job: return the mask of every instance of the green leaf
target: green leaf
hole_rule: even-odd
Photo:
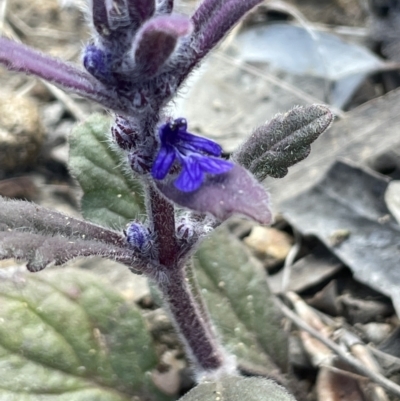
[[[134,305],[129,305],[111,288],[101,283],[97,275],[71,268],[60,270],[52,270],[36,275],[25,273],[16,273],[9,276],[3,275],[0,285],[0,401],[12,400],[33,401],[39,400],[54,401],[66,400],[71,401],[91,400],[102,401],[125,401],[144,396],[160,401],[164,397],[156,397],[150,373],[158,363],[151,339],[141,315]]]
[[[308,107],[297,106],[285,114],[279,114],[265,124],[257,128],[253,133],[240,147],[232,156],[233,160],[247,169],[261,182],[268,176],[276,178],[283,178],[288,172],[288,168],[299,162],[307,157],[311,149],[310,145],[325,131],[326,131],[332,122],[334,117],[331,111],[325,105],[312,105]]]
[[[231,235],[226,228],[220,227],[209,239],[205,241],[196,254],[194,263],[198,282],[214,323],[223,339],[223,343],[227,349],[238,357],[239,362],[242,366],[266,373],[276,370],[276,364],[285,372],[287,370],[288,358],[287,354],[288,346],[278,315],[278,311],[273,302],[272,294],[268,287],[263,269],[249,254],[241,242]]]
[[[137,218],[144,211],[141,183],[133,178],[133,172],[123,168],[123,155],[110,145],[110,129],[112,121],[109,117],[99,114],[93,114],[84,122],[74,128],[69,138],[70,150],[70,157],[69,164],[72,172],[78,181],[84,192],[81,202],[82,212],[85,219],[104,226],[115,228],[122,228],[130,221]]]
[[[293,396],[286,392],[286,390],[271,380],[253,377],[251,378],[243,378],[231,376],[223,378],[217,382],[201,383],[179,400],[182,401],[295,401]]]

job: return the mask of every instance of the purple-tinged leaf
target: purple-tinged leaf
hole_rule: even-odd
[[[218,2],[206,2],[200,7],[198,11],[193,17],[194,22],[196,25],[196,34],[193,45],[196,49],[199,57],[204,57],[228,32],[247,12],[263,1],[261,0],[228,0],[217,5]],[[213,14],[207,18],[207,14],[204,14],[206,4],[209,7],[213,8]]]
[[[152,17],[155,11],[155,0],[127,0],[128,4],[128,8],[129,14],[132,20],[140,24]]]
[[[100,256],[126,264],[134,273],[148,271],[147,260],[143,253],[130,247],[125,237],[118,233],[94,224],[76,219],[25,201],[8,200],[0,196],[0,259],[13,258],[28,261],[28,270],[33,271],[39,271],[51,264],[60,265],[79,256]]]
[[[180,191],[175,187],[173,178],[167,178],[166,180],[157,182],[156,184],[159,190],[169,199],[181,206],[202,213],[209,213],[222,222],[234,214],[241,214],[253,219],[263,224],[269,224],[272,220],[268,193],[245,169],[235,164],[229,172],[218,175],[207,176],[203,184],[198,190],[189,193]]]
[[[116,31],[121,28],[129,27],[131,21],[129,13],[125,0],[114,0],[110,1],[107,1],[106,4],[109,21],[110,26],[111,30]]]
[[[18,260],[24,260],[28,262],[27,269],[33,272],[39,271],[50,265],[61,265],[75,258],[82,256],[99,256],[120,262],[136,270],[140,270],[140,257],[140,253],[135,254],[132,250],[120,248],[96,241],[76,239],[74,240],[59,235],[49,236],[22,231],[10,230],[5,231],[0,231],[0,259],[14,258]]]
[[[99,103],[106,107],[117,111],[126,112],[127,108],[121,104],[116,96],[103,85],[92,77],[86,72],[70,64],[55,58],[47,56],[25,45],[4,38],[0,38],[0,64],[4,65],[10,70],[32,74],[47,81],[57,85],[69,92],[74,93]]]
[[[157,5],[157,14],[160,15],[169,14],[173,11],[174,5],[174,0],[160,0]]]
[[[93,24],[97,32],[102,36],[108,36],[110,32],[110,28],[108,20],[108,15],[106,7],[106,0],[92,0],[92,14]]]
[[[276,178],[283,178],[287,173],[289,167],[306,158],[310,151],[310,146],[330,125],[333,119],[332,113],[326,106],[320,105],[313,105],[308,107],[296,107],[285,114],[279,114],[266,124],[256,129],[254,133],[240,147],[232,156],[233,160],[247,169],[256,176],[259,181],[263,180],[268,176]]]
[[[136,67],[151,77],[157,74],[174,51],[179,38],[190,34],[192,30],[192,23],[187,17],[175,15],[169,16],[161,16],[153,18],[143,25],[137,34],[133,50]]]
[[[45,235],[59,235],[71,239],[93,240],[120,247],[126,246],[126,242],[123,235],[95,224],[64,215],[56,211],[44,208],[36,204],[24,201],[10,200],[0,196],[0,231],[15,230],[22,230]]]

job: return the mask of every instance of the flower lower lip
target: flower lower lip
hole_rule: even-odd
[[[186,119],[180,118],[171,122],[161,125],[159,129],[159,137],[161,142],[161,146],[153,164],[152,173],[153,178],[158,179],[163,179],[169,173],[176,162],[180,164],[181,170],[174,183],[175,187],[184,192],[192,192],[198,189],[202,184],[207,174],[221,174],[227,172],[232,168],[233,164],[219,157],[222,149],[218,144],[208,139],[190,133],[186,131],[187,127]]]

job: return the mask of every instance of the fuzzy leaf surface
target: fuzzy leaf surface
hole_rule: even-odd
[[[0,196],[0,259],[14,258],[20,260],[24,260],[28,262],[27,266],[30,271],[39,271],[51,264],[60,265],[79,256],[102,256],[123,263],[131,267],[134,261],[139,268],[141,255],[127,248],[126,239],[121,234],[86,221],[80,220],[26,201],[10,200]]]
[[[153,390],[149,372],[157,365],[157,358],[143,319],[135,306],[126,304],[122,297],[111,288],[100,282],[99,277],[91,273],[70,268],[63,270],[54,270],[35,275],[18,271],[11,274],[3,271],[0,283],[0,369],[0,401],[15,399],[29,401],[37,401],[45,399],[49,401],[81,401],[85,400],[108,401],[125,401],[151,394],[154,400],[160,400]]]
[[[209,401],[217,399],[228,401],[295,401],[294,397],[288,393],[285,389],[271,380],[256,377],[246,378],[231,376],[225,377],[216,382],[201,383],[179,400],[182,401]]]
[[[287,368],[287,341],[280,323],[277,310],[273,303],[272,294],[268,287],[263,268],[254,261],[240,242],[228,232],[226,228],[220,227],[209,239],[204,242],[196,254],[194,261],[196,273],[201,292],[204,297],[213,321],[227,349],[237,356],[240,364],[263,372],[275,369],[277,364],[284,372]]]
[[[109,117],[99,114],[93,114],[84,122],[76,126],[70,136],[70,159],[69,164],[73,174],[78,181],[84,192],[81,202],[82,213],[85,219],[104,226],[116,228],[122,228],[130,221],[138,217],[143,211],[142,189],[140,183],[133,178],[133,173],[128,170],[125,172],[121,165],[124,161],[118,151],[111,147],[109,141],[111,136],[110,131],[111,121]]]
[[[33,203],[0,197],[0,231],[8,231],[12,230],[27,231],[34,233],[47,235],[51,236],[58,235],[71,239],[79,239],[94,240],[117,246],[125,246],[125,240],[122,234],[91,223],[68,216],[54,210],[48,209]]]
[[[27,267],[29,271],[36,272],[44,269],[49,265],[61,265],[69,261],[78,257],[87,257],[98,256],[107,258],[131,266],[131,262],[136,261],[132,251],[95,241],[78,239],[72,240],[59,235],[50,236],[18,231],[0,231],[0,260],[12,258],[27,261]]]
[[[260,182],[268,176],[276,178],[283,178],[288,172],[288,167],[293,165],[306,158],[310,152],[310,146],[330,125],[333,120],[333,116],[329,109],[322,105],[314,105],[307,107],[296,107],[285,114],[278,114],[270,121],[264,125],[257,128],[247,141],[232,155],[232,159],[253,173]]]

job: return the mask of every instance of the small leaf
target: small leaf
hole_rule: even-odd
[[[154,0],[128,0],[127,5],[129,14],[133,22],[139,25],[144,21],[148,19],[154,14],[156,5]]]
[[[254,179],[247,171],[238,165],[234,165],[234,167],[227,173],[215,175],[208,175],[202,185],[198,190],[191,192],[183,192],[177,189],[174,184],[172,179],[160,181],[156,183],[159,190],[168,198],[179,205],[201,213],[209,213],[222,222],[234,214],[241,214],[251,218],[263,224],[269,224],[272,220],[272,216],[269,203],[269,196],[265,189],[258,183]]]
[[[256,264],[246,251],[242,243],[228,233],[226,229],[222,227],[215,232],[211,238],[204,242],[198,251],[194,260],[199,286],[207,304],[213,321],[223,339],[223,343],[227,349],[238,357],[240,364],[256,366],[258,370],[264,372],[276,369],[276,363],[283,371],[287,371],[287,340],[278,318],[278,312],[273,302],[272,294],[267,285],[265,274],[262,267]]]
[[[0,259],[13,258],[27,261],[29,271],[39,271],[51,264],[60,265],[79,256],[99,256],[121,262],[131,268],[134,264],[137,271],[148,264],[140,262],[142,254],[129,249],[125,237],[121,234],[85,221],[64,215],[58,212],[44,208],[29,202],[10,200],[0,197]]]
[[[263,180],[268,176],[276,178],[283,178],[287,173],[289,167],[306,158],[310,151],[310,146],[330,125],[333,119],[333,115],[327,107],[320,105],[313,105],[309,107],[296,107],[285,114],[279,114],[266,124],[257,128],[247,141],[245,141],[237,151],[232,155],[233,160],[240,164],[254,174],[259,181]]]
[[[37,76],[60,87],[70,93],[74,93],[100,103],[105,107],[113,110],[117,110],[123,113],[127,111],[126,105],[118,99],[116,95],[86,72],[69,63],[68,64],[59,59],[45,55],[40,52],[20,43],[0,37],[0,64],[4,65],[7,69]]]
[[[192,30],[192,23],[188,18],[177,15],[166,15],[153,18],[144,24],[137,34],[135,39],[134,52],[136,66],[149,76],[153,76],[157,74],[174,51],[180,37],[190,34]]]
[[[88,220],[101,225],[120,229],[130,221],[137,218],[143,211],[142,189],[140,183],[133,178],[133,173],[124,170],[121,166],[123,162],[120,155],[109,144],[111,122],[109,117],[98,114],[93,114],[85,122],[76,126],[70,135],[70,166],[73,174],[78,181],[84,192],[81,205],[83,216]]]
[[[209,401],[213,400],[234,401],[295,401],[294,397],[288,393],[285,389],[271,380],[253,377],[249,378],[231,376],[222,378],[219,382],[201,383],[179,400],[182,401]]]
[[[37,401],[44,399],[54,401],[80,401],[86,400],[109,401],[126,401],[142,397],[156,399],[154,392],[148,392],[152,387],[150,371],[156,367],[157,359],[152,342],[140,313],[132,304],[126,304],[119,294],[99,280],[97,275],[70,268],[43,272],[40,276],[17,272],[8,276],[3,271],[0,283],[0,389],[0,401],[14,400]]]
[[[71,239],[79,239],[94,240],[117,246],[124,246],[126,242],[122,234],[109,230],[97,225],[65,215],[59,212],[49,209],[43,207],[33,203],[4,198],[0,196],[0,231],[5,231],[16,230],[48,235],[59,235]]]
[[[141,255],[137,254],[138,258],[136,260],[133,251],[95,241],[78,239],[72,240],[59,235],[49,236],[20,231],[0,231],[0,259],[14,258],[18,260],[23,260],[28,262],[27,267],[29,271],[34,272],[40,271],[49,265],[61,265],[80,256],[84,257],[100,256],[123,263],[130,267],[135,263],[135,271],[141,271],[139,259]]]

